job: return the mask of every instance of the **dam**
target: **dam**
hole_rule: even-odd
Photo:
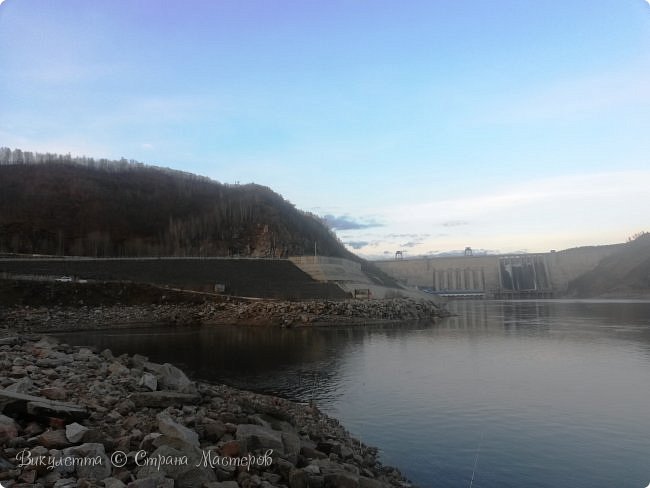
[[[374,261],[376,266],[405,285],[418,288],[440,296],[460,298],[549,298],[563,296],[566,292],[570,281],[595,268],[602,259],[614,253],[621,244],[614,245],[583,247],[554,252],[529,254],[475,255],[441,257],[422,257],[381,261]]]

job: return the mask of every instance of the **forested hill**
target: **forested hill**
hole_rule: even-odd
[[[144,165],[124,160],[112,161],[47,154],[29,153],[1,148],[0,153],[0,252],[92,256],[228,256],[283,257],[291,255],[313,254],[315,242],[319,255],[359,259],[346,250],[324,223],[314,215],[300,211],[269,188],[253,184],[229,185],[186,173]]]

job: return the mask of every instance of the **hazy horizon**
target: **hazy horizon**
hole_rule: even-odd
[[[323,3],[241,1],[111,2],[8,0],[0,3],[0,146],[113,159],[126,158],[203,175],[224,183],[253,182],[268,186],[302,209],[326,218],[349,249],[364,257],[391,257],[399,249],[411,256],[463,249],[538,252],[621,242],[640,231],[649,230],[650,184],[650,4],[643,0],[572,1],[525,5],[513,0],[461,2],[336,1]]]

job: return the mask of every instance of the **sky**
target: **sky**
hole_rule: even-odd
[[[329,0],[325,1],[243,0],[186,1],[118,0],[6,0],[0,3],[0,147],[118,159],[122,157],[204,175],[222,182],[256,183],[271,187],[299,208],[326,218],[342,241],[358,255],[372,258],[434,254],[472,247],[476,252],[540,252],[586,245],[622,242],[635,233],[650,229],[650,3],[645,0],[410,0]]]

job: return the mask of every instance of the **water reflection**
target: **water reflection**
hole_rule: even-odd
[[[171,362],[188,372],[191,376],[209,381],[226,383],[233,386],[281,396],[299,401],[316,401],[320,404],[331,404],[342,394],[339,388],[341,381],[341,361],[377,334],[389,340],[403,340],[405,330],[416,330],[434,326],[432,322],[422,321],[371,327],[351,327],[281,329],[257,327],[220,326],[216,327],[178,327],[123,329],[116,331],[96,331],[61,334],[63,340],[70,343],[91,345],[98,349],[110,348],[116,355],[125,353],[146,355],[154,362]]]
[[[483,445],[475,487],[576,487],[645,486],[650,478],[647,457],[650,447],[650,302],[557,301],[451,302],[455,315],[436,324],[413,323],[387,327],[283,330],[239,327],[179,328],[76,334],[64,337],[68,342],[108,347],[115,352],[144,353],[154,360],[174,362],[200,378],[276,394],[303,401],[313,399],[328,412],[338,416],[354,434],[381,448],[384,461],[397,465],[422,486],[468,487],[478,444]]]

